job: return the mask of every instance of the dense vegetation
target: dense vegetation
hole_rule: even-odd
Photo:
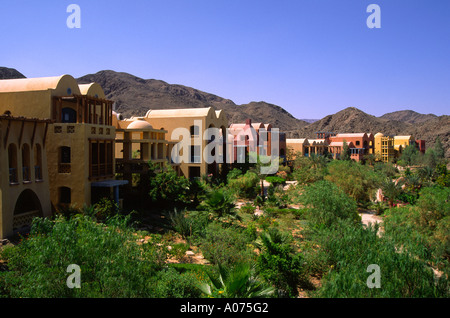
[[[140,176],[134,191],[147,199],[131,204],[121,211],[107,198],[90,207],[60,211],[51,219],[35,219],[29,234],[22,236],[19,244],[3,247],[0,252],[0,297],[273,297],[449,297],[448,277],[450,270],[450,200],[449,176],[446,164],[438,145],[423,156],[407,148],[399,161],[403,166],[366,160],[363,164],[347,160],[329,160],[326,156],[299,157],[289,166],[281,166],[277,175],[261,175],[258,168],[249,166],[228,171],[217,178],[205,177],[200,180],[185,180],[169,168]],[[67,268],[72,263],[81,267],[81,288],[67,288],[68,275]],[[364,226],[358,213],[366,210],[374,211],[383,219],[382,224]],[[370,288],[368,284],[372,264],[378,266],[380,273],[380,288]],[[193,264],[186,251],[203,255],[206,262]],[[377,189],[382,189],[386,200],[375,203]],[[291,179],[298,183],[287,186]]]

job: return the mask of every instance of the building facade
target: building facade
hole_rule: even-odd
[[[102,88],[96,83],[81,85],[70,75],[62,76],[24,79],[4,80],[0,81],[0,112],[9,111],[14,114],[30,117],[39,116],[53,120],[49,125],[46,143],[47,160],[51,201],[53,208],[68,206],[81,208],[85,205],[90,205],[102,196],[111,195],[117,200],[119,186],[124,183],[120,180],[115,180],[114,144],[115,136],[115,128],[112,124],[112,101],[106,100]]]
[[[0,239],[6,238],[23,227],[30,225],[33,217],[51,216],[51,207],[49,187],[49,179],[47,167],[46,136],[50,120],[46,120],[13,116],[8,113],[0,116],[0,160]]]

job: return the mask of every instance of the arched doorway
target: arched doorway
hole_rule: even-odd
[[[39,199],[37,195],[31,190],[26,188],[19,196],[16,202],[14,210],[13,229],[18,229],[22,227],[31,225],[33,217],[42,217],[43,215],[42,207]]]

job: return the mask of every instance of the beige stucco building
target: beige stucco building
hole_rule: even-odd
[[[133,175],[138,174],[145,174],[149,169],[149,162],[153,163],[157,169],[162,168],[164,164],[169,164],[178,174],[182,174],[178,164],[171,162],[171,152],[175,142],[166,141],[166,130],[153,128],[143,117],[135,117],[128,119],[123,119],[121,115],[113,112],[113,124],[116,128],[115,150],[116,172],[120,178],[129,181],[129,186],[132,186]]]
[[[24,226],[30,225],[33,217],[51,216],[51,209],[49,187],[49,179],[47,170],[46,137],[50,121],[41,119],[18,117],[14,117],[8,113],[0,116],[0,235],[0,239],[10,236],[17,230]]]
[[[106,100],[102,88],[96,83],[81,85],[69,74],[55,77],[5,80],[0,81],[0,109],[1,113],[8,111],[15,116],[21,116],[52,119],[46,138],[46,149],[48,169],[50,196],[53,207],[66,206],[81,207],[92,204],[97,197],[112,194],[117,198],[118,188],[123,182],[114,180],[114,150],[115,128],[112,124],[112,101]]]
[[[166,131],[166,138],[173,148],[169,150],[171,161],[180,163],[180,168],[181,174],[188,178],[199,177],[208,174],[216,174],[219,170],[220,162],[226,162],[227,145],[222,136],[227,136],[226,131],[228,125],[228,121],[225,114],[222,110],[215,110],[211,107],[205,108],[168,109],[160,110],[153,109],[148,111],[144,118],[153,128]],[[222,152],[211,151],[212,155],[218,159],[209,164],[205,159],[204,152],[209,150],[206,145],[213,143],[223,145]],[[217,133],[212,136],[207,135],[207,128],[216,128]]]

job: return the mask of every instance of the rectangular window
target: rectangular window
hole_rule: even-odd
[[[191,149],[190,158],[191,159],[190,162],[193,163],[200,163],[201,161],[200,146],[191,146],[190,151]]]

